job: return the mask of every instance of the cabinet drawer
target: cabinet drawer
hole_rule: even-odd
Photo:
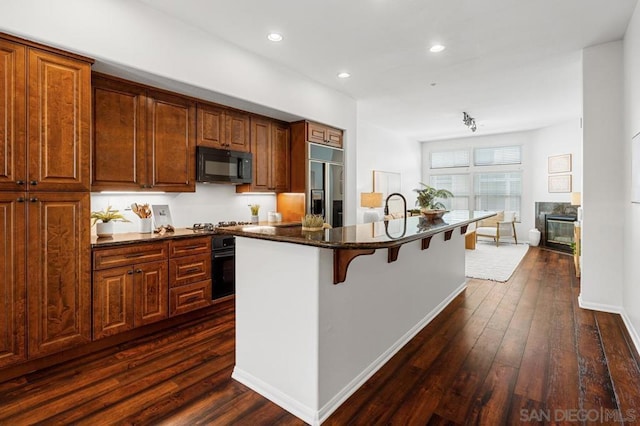
[[[212,280],[207,280],[196,283],[169,289],[169,316],[171,317],[212,305],[211,290]]]
[[[170,240],[170,257],[187,256],[202,254],[210,255],[211,249],[211,236],[205,237],[189,238],[174,240]]]
[[[175,287],[200,281],[211,279],[211,253],[199,255],[175,258],[170,260],[169,267],[170,287]]]
[[[163,243],[141,244],[137,244],[123,247],[104,249],[95,249],[93,253],[93,269],[96,270],[129,265],[146,262],[155,261],[166,260],[168,256],[168,242]]]

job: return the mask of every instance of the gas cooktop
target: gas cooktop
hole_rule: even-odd
[[[192,227],[187,229],[191,229],[195,231],[213,231],[217,228],[231,227],[236,226],[243,225],[247,225],[251,222],[239,221],[221,221],[216,224],[210,223],[195,223]]]

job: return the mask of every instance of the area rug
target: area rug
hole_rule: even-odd
[[[503,282],[507,281],[511,276],[527,252],[529,246],[526,244],[516,244],[502,243],[497,248],[495,243],[478,241],[475,250],[465,250],[465,273],[467,277]]]

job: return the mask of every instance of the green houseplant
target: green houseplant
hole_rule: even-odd
[[[113,209],[109,205],[106,210],[92,211],[90,217],[92,221],[91,226],[96,225],[97,237],[109,237],[113,235],[113,223],[117,221],[126,222],[131,222],[122,215],[117,209]]]
[[[420,211],[426,216],[433,219],[434,218],[442,217],[442,216],[446,211],[445,205],[438,199],[446,199],[454,196],[450,191],[443,189],[437,189],[429,185],[422,183],[419,184],[423,187],[414,189],[417,194],[416,205],[420,206]]]

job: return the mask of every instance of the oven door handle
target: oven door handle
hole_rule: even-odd
[[[235,257],[235,252],[213,252],[212,254],[212,258],[215,259],[219,259],[226,258]]]

